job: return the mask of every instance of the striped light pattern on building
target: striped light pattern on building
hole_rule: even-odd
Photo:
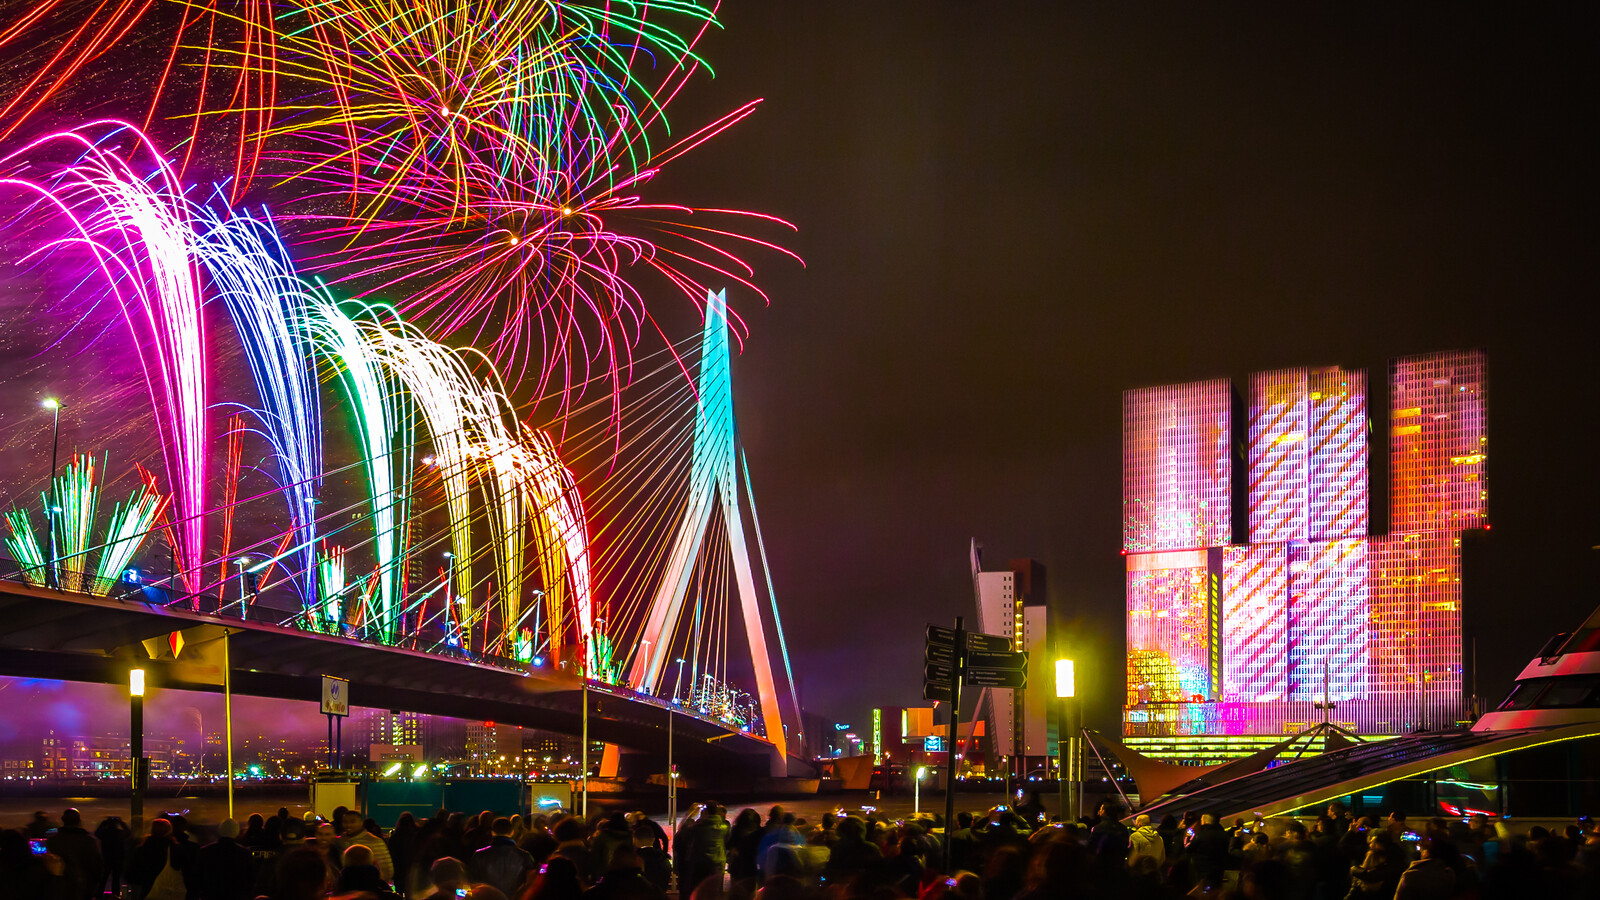
[[[1392,735],[1454,722],[1462,716],[1461,534],[1486,525],[1486,364],[1481,352],[1445,352],[1395,360],[1390,367],[1391,418],[1383,431],[1369,427],[1366,374],[1338,368],[1286,369],[1251,376],[1244,460],[1250,545],[1229,545],[1229,387],[1223,380],[1130,391],[1125,394],[1124,550],[1128,558],[1128,699],[1124,735],[1145,738],[1291,735],[1323,718],[1313,704],[1327,695],[1337,706],[1330,720],[1363,734]],[[1369,435],[1388,433],[1391,534],[1370,537]],[[1206,627],[1208,577],[1221,568],[1221,635]],[[1220,680],[1211,662],[1221,656]]]
[[[1232,389],[1228,381],[1220,380],[1126,391],[1123,398],[1124,444],[1123,472],[1124,550],[1128,552],[1189,549],[1225,545],[1231,541],[1229,444],[1231,439]]]
[[[1249,496],[1250,539],[1252,543],[1338,539],[1365,536],[1368,529],[1367,411],[1365,374],[1336,368],[1291,369],[1255,374],[1250,382],[1249,452],[1250,485]]]
[[[1366,381],[1365,372],[1328,368],[1310,372],[1307,398],[1309,447],[1307,457],[1306,521],[1308,540],[1335,540],[1366,537],[1369,529],[1368,510],[1369,483],[1368,464]]]
[[[1368,647],[1367,635],[1368,577],[1366,539],[1327,542],[1294,543],[1289,546],[1289,593],[1287,610],[1288,698],[1292,700],[1322,700],[1325,692],[1333,700],[1357,699],[1366,696]]]
[[[1224,551],[1224,699],[1261,701],[1286,699],[1287,694],[1287,620],[1284,613],[1288,600],[1289,559],[1286,543],[1228,547]]]
[[[1171,696],[1175,691],[1181,699],[1209,693],[1208,628],[1206,613],[1208,564],[1205,550],[1134,554],[1127,556],[1128,602],[1127,632],[1130,651],[1142,651],[1143,683],[1134,684],[1130,675],[1129,694],[1144,697]]]
[[[1250,381],[1249,458],[1249,502],[1250,542],[1256,544],[1305,539],[1308,411],[1306,405],[1308,373],[1304,368],[1255,374]]]

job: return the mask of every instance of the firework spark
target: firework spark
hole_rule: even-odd
[[[86,254],[103,277],[103,286],[116,300],[143,365],[170,481],[174,486],[174,549],[182,582],[191,595],[198,590],[206,524],[206,474],[209,443],[206,341],[189,208],[173,170],[145,135],[125,122],[102,121],[40,138],[0,158],[0,183],[36,200],[8,226],[35,236],[47,232],[28,258],[75,251]]]

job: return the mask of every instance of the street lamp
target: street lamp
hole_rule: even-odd
[[[923,766],[916,767],[914,775],[914,815],[920,814],[920,782],[927,772],[927,767]]]
[[[46,398],[41,405],[53,413],[52,447],[51,467],[48,488],[49,501],[46,508],[49,561],[46,571],[48,585],[53,589],[59,589],[56,571],[57,563],[57,555],[55,533],[56,514],[59,510],[59,499],[56,489],[56,476],[58,461],[60,402],[54,398]]]
[[[130,723],[130,744],[131,826],[134,834],[138,835],[142,827],[144,788],[143,741],[143,702],[145,691],[145,671],[141,668],[132,668],[129,673]]]
[[[1056,696],[1063,701],[1061,720],[1058,730],[1059,780],[1062,820],[1068,822],[1075,821],[1078,817],[1081,794],[1080,782],[1081,778],[1080,753],[1076,721],[1075,666],[1072,659],[1057,659],[1056,664]]]
[[[252,592],[252,583],[250,567],[253,561],[249,556],[240,556],[234,560],[239,569],[241,618],[246,617],[248,610],[248,601]]]

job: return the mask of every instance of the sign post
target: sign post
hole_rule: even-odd
[[[945,810],[945,838],[943,844],[943,870],[949,872],[951,859],[951,838],[955,832],[954,810],[957,764],[961,690],[965,651],[967,642],[962,617],[957,617],[953,630],[930,624],[927,629],[927,660],[925,672],[924,698],[950,702],[949,737],[946,747],[947,764]]]
[[[321,710],[328,718],[329,730],[328,734],[329,762],[330,769],[337,769],[342,761],[342,718],[349,716],[349,683],[347,679],[322,675]],[[337,746],[335,742],[335,718],[339,719],[339,732]]]

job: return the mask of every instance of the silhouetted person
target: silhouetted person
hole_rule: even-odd
[[[97,827],[94,834],[99,844],[105,869],[110,882],[111,893],[114,897],[120,895],[129,847],[131,840],[131,831],[126,823],[118,816],[108,816]]]
[[[240,828],[235,820],[227,818],[218,827],[218,840],[199,849],[195,854],[194,872],[191,881],[203,900],[250,900],[254,897],[255,865],[251,851],[239,843]]]
[[[53,856],[40,857],[32,854],[28,837],[21,831],[7,829],[0,832],[0,900],[70,900],[67,893],[67,882],[60,872],[61,862]]]
[[[89,898],[101,895],[104,882],[104,865],[99,841],[81,826],[81,816],[76,808],[68,808],[62,813],[61,826],[56,833],[47,839],[47,850],[61,859],[69,897]]]
[[[511,836],[513,829],[511,821],[505,817],[498,817],[492,820],[491,829],[492,837],[489,845],[473,853],[467,867],[473,881],[492,885],[508,895],[514,894],[522,885],[529,871],[536,867],[532,856],[520,848]]]
[[[287,850],[278,858],[277,888],[267,895],[267,900],[321,900],[327,888],[329,879],[329,871],[324,855],[314,847],[302,846]]]
[[[150,822],[150,833],[131,855],[127,872],[127,880],[141,891],[140,896],[148,900],[185,900],[187,891],[185,871],[190,862],[186,847],[174,840],[172,825],[168,819],[158,818]]]

